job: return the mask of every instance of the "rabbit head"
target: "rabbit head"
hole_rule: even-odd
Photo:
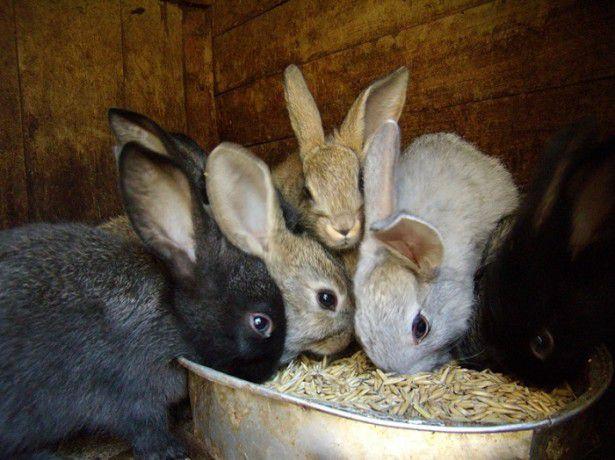
[[[262,259],[281,289],[286,304],[287,322],[287,336],[283,361],[289,360],[302,351],[308,351],[320,354],[331,354],[342,350],[349,344],[352,334],[352,318],[354,307],[348,280],[340,261],[317,242],[305,234],[288,227],[283,215],[279,195],[274,187],[269,169],[264,162],[239,145],[222,142],[209,156],[206,167],[207,192],[214,217],[231,242],[241,249]]]
[[[282,295],[262,261],[235,248],[223,236],[215,222],[207,213],[202,198],[204,185],[197,182],[203,175],[203,156],[196,145],[183,140],[179,142],[152,121],[141,115],[123,110],[112,109],[109,114],[110,123],[121,144],[119,156],[120,189],[126,211],[135,232],[149,250],[166,266],[173,281],[173,292],[169,292],[184,336],[194,346],[195,358],[203,364],[248,380],[261,381],[269,377],[276,368],[283,351],[286,328],[285,312]]]
[[[592,123],[585,122],[562,131],[552,142],[542,164],[537,165],[538,175],[509,234],[486,266],[480,283],[482,295],[479,312],[479,335],[485,342],[487,354],[500,366],[534,383],[555,384],[579,371],[592,347],[603,341],[612,341],[615,325],[615,310],[612,305],[615,294],[613,261],[615,254],[615,136],[600,145],[594,140]]]
[[[373,362],[384,370],[411,373],[433,369],[449,359],[449,343],[461,335],[471,311],[472,297],[471,283],[440,267],[444,256],[443,240],[437,229],[417,217],[396,210],[396,192],[395,173],[400,155],[399,130],[395,121],[387,121],[377,132],[369,148],[364,169],[366,233],[360,248],[359,260],[354,279],[354,289],[357,306],[355,318],[355,331],[358,339]],[[461,308],[449,308],[452,299]],[[437,272],[438,282],[432,282]]]
[[[331,249],[340,250],[355,247],[362,236],[363,202],[360,186],[362,163],[364,159],[366,145],[377,127],[386,119],[398,119],[404,107],[408,77],[408,71],[404,66],[385,78],[375,82],[361,93],[354,103],[340,127],[329,138],[325,136],[319,111],[299,68],[291,64],[285,71],[284,80],[285,97],[291,123],[299,144],[299,153],[304,178],[301,209],[305,211],[305,221],[319,240]]]

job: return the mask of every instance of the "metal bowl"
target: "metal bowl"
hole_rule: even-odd
[[[563,410],[547,418],[531,422],[494,425],[490,424],[438,422],[415,419],[405,422],[368,416],[335,408],[319,402],[300,398],[235,378],[181,358],[180,363],[189,370],[189,389],[194,420],[194,435],[202,441],[213,457],[222,459],[333,458],[495,458],[573,458],[589,435],[590,426],[588,409],[598,400],[608,386],[613,373],[612,358],[605,347],[599,347],[588,361],[584,375],[571,384],[579,397]]]

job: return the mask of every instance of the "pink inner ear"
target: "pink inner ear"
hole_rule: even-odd
[[[376,237],[381,241],[409,260],[419,268],[420,264],[415,253],[415,248],[403,237],[401,230],[397,227],[395,227],[390,229],[381,231],[376,234]]]
[[[374,236],[388,247],[391,251],[405,260],[415,270],[420,274],[424,276],[430,276],[433,270],[441,264],[443,256],[443,248],[441,239],[437,231],[427,224],[411,216],[402,216],[394,220],[392,224],[385,228],[374,232]]]

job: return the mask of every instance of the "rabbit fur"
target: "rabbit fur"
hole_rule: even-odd
[[[286,199],[300,210],[305,225],[322,243],[332,250],[347,250],[357,246],[362,236],[363,214],[363,200],[360,185],[361,168],[365,155],[365,147],[376,129],[385,119],[399,119],[405,102],[408,72],[404,66],[388,76],[373,83],[360,94],[353,104],[341,125],[331,136],[325,136],[319,111],[300,70],[294,65],[290,65],[284,72],[284,93],[291,123],[299,144],[298,154],[292,154],[273,169],[274,181]]]
[[[168,433],[168,407],[187,397],[186,374],[174,360],[181,356],[248,380],[263,381],[277,368],[285,340],[285,315],[282,295],[259,258],[249,257],[226,242],[203,207],[191,174],[168,153],[174,146],[164,135],[145,133],[144,143],[130,142],[122,147],[119,157],[120,187],[128,215],[139,241],[80,224],[37,224],[0,232],[0,372],[0,459],[33,455],[74,434],[101,432],[118,436],[130,442],[137,458],[185,458],[183,446]],[[110,112],[111,119],[132,119],[134,113]],[[264,330],[255,329],[256,325],[267,325],[267,317],[273,326]],[[164,149],[162,154],[151,151],[146,145]],[[147,143],[162,140],[161,146]]]
[[[207,192],[210,201],[212,214],[231,242],[243,250],[264,260],[272,276],[280,287],[286,303],[288,328],[283,362],[289,360],[303,350],[324,355],[340,352],[350,343],[353,330],[354,301],[349,280],[339,259],[305,232],[288,230],[269,169],[264,162],[239,145],[222,142],[210,155],[206,164]],[[320,298],[324,293],[335,296],[336,305],[324,305]]]
[[[473,279],[485,242],[499,220],[517,207],[518,193],[511,176],[498,160],[485,155],[455,134],[442,133],[419,136],[400,156],[399,129],[394,120],[383,124],[374,137],[368,150],[364,174],[365,190],[366,235],[361,244],[358,266],[354,278],[354,289],[356,301],[355,332],[366,352],[376,365],[387,371],[410,373],[432,370],[450,359],[452,346],[462,337],[469,325],[473,303]]]

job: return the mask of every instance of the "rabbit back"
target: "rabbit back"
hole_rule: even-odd
[[[165,305],[168,288],[163,269],[142,246],[126,243],[99,230],[81,225],[39,225],[1,232],[0,240],[0,336],[0,391],[3,395],[0,407],[0,456],[50,443],[81,431],[94,431],[112,426],[118,434],[131,438],[129,422],[138,426],[140,420],[164,418],[166,406],[185,397],[185,374],[169,362],[176,356],[190,351],[180,337],[175,320]]]
[[[518,193],[511,175],[498,159],[486,155],[477,150],[473,145],[453,133],[439,133],[421,136],[412,142],[402,155],[396,174],[397,209],[416,216],[432,225],[440,232],[444,247],[444,259],[442,264],[453,269],[473,272],[479,261],[486,239],[501,217],[511,212],[518,206]]]

